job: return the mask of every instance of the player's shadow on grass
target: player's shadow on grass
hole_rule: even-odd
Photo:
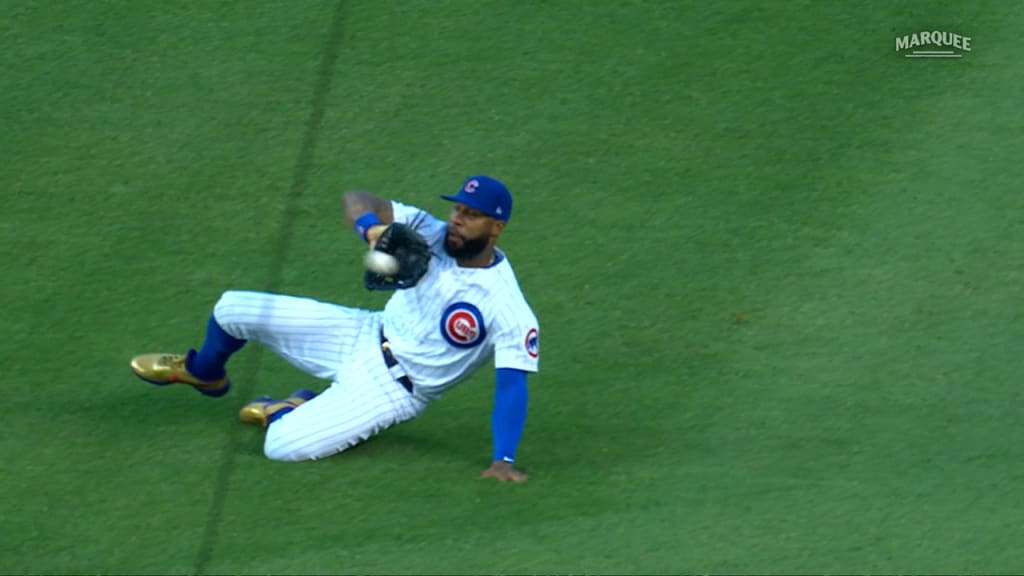
[[[238,424],[238,410],[246,403],[230,393],[222,398],[206,398],[186,386],[179,385],[159,386],[140,381],[134,378],[125,378],[117,383],[120,390],[107,394],[94,394],[84,399],[80,397],[68,398],[68,410],[85,414],[96,414],[97,419],[112,419],[122,423],[136,421],[147,423],[171,423],[183,421],[194,422],[207,419],[211,422],[224,422],[232,418]]]
[[[262,456],[265,431],[238,421],[238,411],[248,400],[233,393],[221,398],[205,398],[185,386],[157,386],[125,377],[121,393],[97,395],[84,402],[78,397],[61,410],[95,421],[101,427],[105,421],[110,426],[120,428],[142,426],[149,428],[175,428],[185,425],[189,428],[202,431],[209,438],[232,439],[235,451],[245,455]],[[424,459],[477,466],[489,460],[491,436],[486,424],[482,427],[463,422],[420,418],[391,427],[331,458],[336,459],[398,459],[415,460]],[[236,426],[239,430],[230,430],[228,426]]]

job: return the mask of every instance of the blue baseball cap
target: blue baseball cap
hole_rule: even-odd
[[[511,195],[503,183],[493,178],[483,175],[471,176],[466,180],[456,195],[442,195],[441,198],[470,207],[498,220],[508,222],[512,209],[512,199]]]

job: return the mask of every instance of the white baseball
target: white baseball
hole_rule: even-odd
[[[374,250],[370,250],[365,257],[365,267],[372,272],[387,275],[391,275],[397,273],[399,269],[399,261],[392,255],[382,252]]]

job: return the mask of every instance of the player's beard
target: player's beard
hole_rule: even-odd
[[[471,259],[481,253],[488,245],[489,238],[486,236],[470,239],[464,238],[461,246],[453,246],[446,235],[444,246],[445,251],[448,255],[457,260],[466,260]]]

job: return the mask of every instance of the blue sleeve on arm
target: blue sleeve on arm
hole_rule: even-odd
[[[514,462],[515,453],[525,425],[528,395],[527,382],[527,373],[521,370],[508,368],[498,368],[496,372],[496,386],[495,401],[492,419],[492,428],[494,440],[494,461],[501,460],[508,462]]]

